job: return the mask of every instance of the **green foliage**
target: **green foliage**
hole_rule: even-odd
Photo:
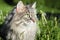
[[[37,10],[38,10],[38,12],[40,12],[41,13],[41,17],[40,20],[38,21],[38,24],[40,29],[39,31],[40,31],[40,33],[38,32],[38,34],[37,34],[37,40],[60,40],[60,27],[59,26],[60,26],[60,23],[57,22],[60,20],[60,19],[58,21],[56,17],[50,20],[48,20],[45,18],[45,13],[43,11],[45,11],[45,12],[51,12],[51,13],[60,13],[60,10],[57,9],[55,9],[56,7],[59,7],[58,3],[59,4],[59,2],[56,4],[56,5],[54,5],[55,3],[53,3],[54,1],[52,2],[53,4],[52,5],[50,4],[51,2],[50,2],[51,0],[47,3],[47,0],[46,1],[45,0],[22,0],[26,5],[27,3],[33,3],[34,1],[37,1]],[[8,13],[12,9],[12,6],[11,6],[2,1],[2,0],[0,0],[0,24],[2,24],[3,23],[6,16],[8,15]],[[49,8],[52,7],[52,5],[54,5],[55,8]],[[17,3],[19,0],[18,1],[17,0],[15,1]],[[43,11],[40,11],[40,10],[43,10]],[[45,2],[46,2],[46,5]],[[50,5],[51,5],[51,6]],[[57,5],[57,6],[56,6]],[[55,6],[56,6],[56,7]],[[1,38],[0,39],[1,39]]]
[[[45,0],[45,5],[49,7],[60,9],[60,0]],[[48,3],[47,4],[47,2],[48,2]]]
[[[2,0],[0,0],[0,24],[2,24],[3,23],[5,18],[8,14],[9,11],[12,10],[12,6],[11,6],[7,4]]]
[[[40,30],[41,31],[40,34],[37,36],[37,40],[60,40],[60,29],[58,25],[59,23],[57,22],[57,18],[56,17],[50,20],[48,20],[45,18],[45,13],[43,11],[40,11],[41,12],[41,20],[39,20],[38,24],[39,24]],[[39,36],[40,35],[40,36]]]

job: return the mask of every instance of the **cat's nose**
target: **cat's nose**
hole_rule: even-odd
[[[32,18],[29,19],[32,20],[34,22],[36,21]]]

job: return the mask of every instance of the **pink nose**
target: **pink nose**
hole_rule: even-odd
[[[36,21],[32,18],[29,18],[34,22]]]

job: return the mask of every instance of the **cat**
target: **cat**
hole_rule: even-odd
[[[15,7],[12,11],[8,16],[5,21],[3,26],[0,31],[2,38],[4,38],[4,40],[35,40],[37,29],[38,31],[38,27],[36,23],[38,20],[36,16],[36,12],[37,14],[36,9],[36,1],[34,4],[30,5],[24,5],[22,1],[19,1],[17,5],[16,7],[15,5]]]

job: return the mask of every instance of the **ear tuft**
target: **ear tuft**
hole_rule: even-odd
[[[22,1],[19,1],[17,5],[17,8],[19,6],[23,6],[24,5]]]
[[[33,3],[32,8],[36,8],[36,2],[34,2],[34,5]]]
[[[24,7],[25,7],[22,1],[19,1],[17,5],[17,9],[16,7],[17,12],[21,12]]]

